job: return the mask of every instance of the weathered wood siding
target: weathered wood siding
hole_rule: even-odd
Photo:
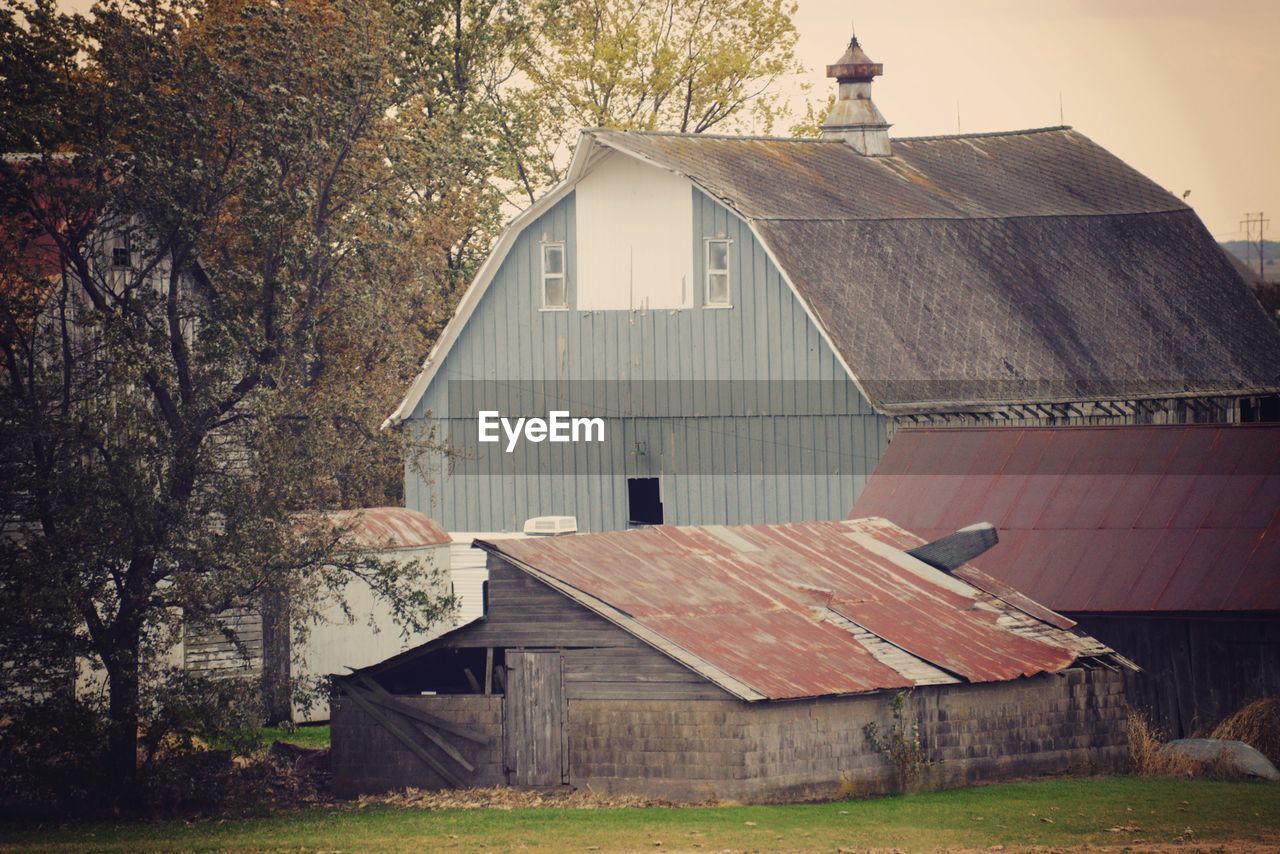
[[[334,793],[341,797],[412,787],[433,789],[445,787],[447,783],[389,731],[348,697],[338,696],[331,705],[331,759]],[[461,724],[488,737],[490,743],[482,745],[454,737],[449,740],[477,770],[467,775],[466,783],[476,786],[495,786],[507,783],[503,768],[502,696],[471,696],[398,697],[400,701],[441,718]],[[443,763],[449,760],[433,746],[430,751]]]
[[[479,651],[493,649],[499,666],[515,651],[530,650],[556,651],[561,656],[565,695],[571,699],[728,699],[732,695],[607,620],[491,554],[489,558],[488,608],[486,617],[439,641],[433,649],[464,651],[468,661],[482,661]],[[430,648],[422,653],[378,674],[378,679],[392,691],[426,690],[467,691],[469,685],[436,668],[462,667],[457,658],[436,655]],[[502,679],[493,684],[493,691],[502,693]],[[476,668],[473,673],[482,684],[483,671]]]
[[[589,649],[565,650],[562,654],[566,696],[571,700],[586,699],[726,699],[732,695],[685,667],[648,647],[639,648]]]
[[[261,613],[255,608],[235,608],[222,613],[209,622],[187,623],[183,629],[183,664],[185,670],[199,676],[214,677],[260,675],[263,667],[263,629]]]
[[[489,573],[486,618],[462,631],[449,640],[449,645],[460,648],[488,648],[641,647],[643,643],[613,624],[496,557],[490,556],[488,560]]]
[[[431,514],[450,530],[518,530],[527,518],[540,515],[576,515],[580,531],[620,530],[628,525],[627,476],[662,477],[665,521],[671,524],[756,523],[844,517],[887,444],[888,422],[864,399],[746,224],[718,203],[694,189],[692,245],[686,248],[654,247],[654,251],[687,251],[694,255],[693,309],[644,311],[540,311],[540,243],[565,240],[570,306],[576,304],[576,200],[572,193],[530,224],[517,240],[411,418],[409,430],[432,430],[440,440],[477,435],[476,412],[451,410],[450,383],[492,381],[517,390],[522,383],[545,382],[557,394],[570,398],[572,414],[606,418],[609,453],[596,444],[537,445],[540,470],[587,472],[573,476],[543,475],[503,476],[503,448],[487,444],[474,461],[450,467],[444,460],[431,461],[426,479],[411,466],[406,469],[406,506]],[[718,236],[731,239],[732,309],[704,309],[702,280],[704,239]],[[747,394],[689,395],[674,384],[687,383],[757,383],[764,399]],[[815,464],[816,452],[839,451],[840,466]]]
[[[1252,700],[1280,695],[1280,613],[1256,614],[1236,614],[1151,616],[1138,614],[1075,614],[1081,629],[1137,662],[1143,673],[1126,673],[1126,690],[1131,704],[1174,738],[1201,735]]]
[[[514,786],[557,786],[568,783],[568,747],[565,718],[567,706],[564,694],[563,663],[559,651],[509,652],[507,659],[507,687],[503,707],[504,766]]]

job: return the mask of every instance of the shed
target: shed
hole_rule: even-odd
[[[964,563],[945,572],[922,540],[880,518],[761,526],[652,527],[623,532],[476,543],[488,553],[489,582],[483,619],[336,681],[332,720],[334,787],[343,796],[410,786],[569,786],[683,799],[727,798],[763,800],[886,791],[903,782],[888,758],[877,751],[867,727],[893,728],[895,698],[905,691],[900,723],[918,725],[929,786],[1116,763],[1124,756],[1121,658],[1056,615]]]
[[[335,600],[324,609],[320,621],[310,626],[304,645],[295,649],[290,629],[286,603],[252,603],[224,612],[211,624],[185,625],[181,654],[186,670],[213,676],[261,676],[270,716],[299,722],[324,721],[330,714],[326,697],[306,708],[289,700],[288,681],[317,678],[343,666],[360,666],[374,662],[426,640],[431,634],[400,635],[388,605],[374,596],[366,584],[349,584],[342,593],[349,613]],[[326,516],[333,524],[347,529],[351,547],[374,555],[381,560],[402,563],[420,561],[423,566],[449,572],[449,536],[431,517],[397,506],[331,512]]]
[[[898,432],[851,515],[880,514],[927,538],[981,518],[999,528],[1002,542],[973,561],[982,570],[1079,622],[1085,630],[1137,662],[1144,671],[1128,675],[1130,698],[1174,736],[1187,736],[1211,726],[1252,699],[1280,693],[1280,424],[958,429],[911,429]]]

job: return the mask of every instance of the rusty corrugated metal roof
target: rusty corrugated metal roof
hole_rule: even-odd
[[[844,142],[592,130],[592,140],[688,176],[697,186],[751,222],[874,405],[888,413],[992,407],[1005,404],[1209,395],[1280,388],[1280,335],[1191,208],[1104,149],[1068,127],[1021,132],[893,140],[891,157],[863,157]]]
[[[451,544],[450,535],[433,519],[419,512],[400,507],[376,507],[326,513],[329,522],[342,527],[350,526],[349,536],[357,546],[372,550],[390,550]]]
[[[1035,618],[955,576],[935,570],[901,550],[924,542],[882,519],[751,526],[654,527],[622,532],[477,543],[745,699],[786,699],[908,687],[923,679],[914,674],[943,670],[957,681],[997,681],[1066,668],[1080,656],[1110,653],[1106,647]],[[856,627],[914,657],[917,668],[894,663],[881,647],[860,640]]]
[[[1186,612],[1280,610],[1280,424],[1116,427],[908,429],[898,432],[852,511],[854,516],[882,515],[928,539],[980,520],[993,523],[1002,541],[975,560],[973,565],[1060,612]]]

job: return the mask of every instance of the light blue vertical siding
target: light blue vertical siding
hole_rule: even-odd
[[[583,531],[617,530],[627,527],[627,476],[662,476],[665,520],[670,524],[759,523],[845,517],[887,443],[887,420],[868,405],[746,224],[724,206],[693,189],[693,310],[576,311],[575,196],[569,195],[523,230],[409,421],[409,430],[435,429],[439,440],[476,431],[475,412],[448,398],[450,380],[511,382],[511,412],[546,412],[527,392],[529,381],[548,382],[564,396],[572,387],[574,415],[609,416],[608,433],[625,435],[627,443],[538,445],[539,458],[557,471],[572,454],[579,470],[604,473],[569,476],[500,476],[501,448],[486,445],[475,471],[451,473],[444,459],[424,459],[425,477],[412,465],[406,469],[406,503],[455,531],[519,530],[526,518],[539,515],[574,515]],[[721,235],[731,240],[732,309],[703,308],[704,239]],[[541,245],[544,240],[565,242],[570,311],[540,311]],[[716,396],[692,410],[677,388],[652,381],[719,380]],[[838,448],[848,463],[837,471],[813,473],[812,457],[821,448]],[[763,461],[780,474],[765,477],[741,475]],[[731,387],[728,382],[774,381],[764,386]],[[642,455],[625,451],[638,443],[648,450]]]

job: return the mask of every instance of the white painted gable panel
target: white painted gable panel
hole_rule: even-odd
[[[577,308],[581,310],[628,310],[692,308],[694,289],[692,239],[692,184],[686,178],[615,152],[594,166],[575,188],[577,215]]]

